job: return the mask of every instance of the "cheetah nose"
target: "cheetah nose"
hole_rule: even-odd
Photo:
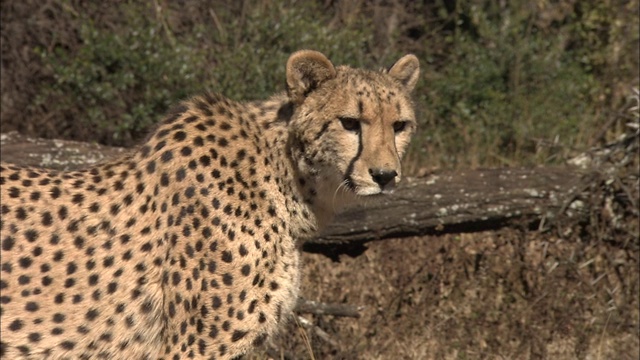
[[[398,174],[395,170],[379,169],[369,169],[369,172],[375,182],[382,188],[395,178]]]

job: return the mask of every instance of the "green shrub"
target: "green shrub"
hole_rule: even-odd
[[[53,74],[53,83],[43,88],[35,105],[47,104],[52,112],[65,113],[71,123],[81,122],[84,126],[97,128],[101,141],[111,144],[127,144],[133,139],[141,137],[149,126],[156,123],[169,106],[179,100],[202,90],[201,69],[205,67],[203,52],[187,41],[173,42],[162,29],[149,18],[145,7],[129,3],[123,10],[127,27],[118,31],[97,27],[90,21],[85,21],[80,25],[79,34],[83,44],[75,54],[59,50],[51,53],[39,49],[42,58]]]
[[[216,47],[222,50],[213,56],[216,65],[209,83],[211,89],[236,99],[261,99],[270,96],[277,90],[284,90],[285,68],[284,64],[291,53],[301,49],[312,49],[320,51],[327,55],[334,64],[348,64],[354,66],[371,66],[371,61],[367,48],[371,43],[370,24],[364,19],[353,25],[333,28],[326,25],[331,19],[314,2],[273,1],[271,6],[256,6],[251,10],[246,18],[227,18],[232,21],[224,24],[225,32],[213,31],[213,41]]]
[[[294,6],[290,1],[276,1],[274,6],[254,7],[245,18],[235,18],[229,14],[225,18],[224,26],[228,30],[223,33],[211,27],[209,23],[197,25],[193,30],[176,39],[167,24],[149,16],[149,7],[135,3],[126,4],[122,11],[125,25],[115,31],[106,27],[99,28],[88,20],[81,23],[79,34],[83,44],[77,52],[39,50],[42,59],[54,75],[52,83],[44,87],[35,102],[36,106],[47,105],[50,112],[64,115],[72,123],[82,122],[84,126],[95,127],[99,135],[97,140],[108,144],[129,145],[145,134],[171,105],[184,98],[207,90],[222,93],[237,100],[266,98],[278,90],[283,90],[284,64],[292,51],[305,48],[322,50],[338,64],[346,63],[361,67],[368,59],[366,48],[370,41],[366,21],[361,21],[354,26],[332,29],[324,25],[330,20],[312,2]]]
[[[458,27],[449,40],[452,48],[440,69],[428,73],[423,89],[423,130],[419,135],[416,151],[433,165],[460,166],[500,165],[541,163],[559,161],[558,154],[585,140],[583,131],[592,127],[598,119],[592,103],[599,85],[588,71],[562,47],[563,37],[543,32],[531,25],[533,15],[526,6],[516,6],[512,8],[470,6],[459,10]],[[426,59],[431,56],[426,46]],[[461,20],[467,18],[470,23],[466,24]],[[436,159],[428,158],[436,154]]]
[[[334,63],[373,68],[385,65],[411,50],[421,59],[423,76],[415,92],[420,128],[409,155],[420,166],[484,166],[552,163],[562,161],[570,151],[593,145],[593,138],[622,100],[623,86],[638,85],[637,74],[638,20],[630,10],[637,1],[627,4],[604,3],[593,0],[575,3],[569,1],[532,3],[524,0],[505,2],[478,0],[466,2],[360,2],[348,8],[336,3],[283,0],[250,0],[239,4],[223,0],[210,2],[195,1],[188,4],[167,2],[162,12],[146,3],[125,2],[119,7],[106,7],[90,14],[108,13],[109,23],[91,21],[79,16],[78,36],[82,46],[53,51],[40,49],[41,58],[53,77],[40,89],[31,113],[51,115],[62,130],[83,125],[91,132],[69,131],[76,138],[85,136],[110,145],[133,145],[176,101],[208,89],[239,100],[264,98],[284,88],[285,63],[291,52],[308,47],[326,53]],[[565,10],[556,15],[554,6]],[[374,35],[387,40],[377,43]],[[187,4],[197,10],[185,11]]]

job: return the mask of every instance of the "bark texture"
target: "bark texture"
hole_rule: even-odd
[[[369,241],[395,237],[495,229],[518,222],[528,224],[553,217],[557,214],[579,209],[573,200],[576,193],[583,189],[583,174],[575,167],[542,167],[538,168],[508,168],[444,171],[419,178],[406,178],[392,195],[372,199],[366,203],[352,208],[337,216],[332,225],[316,239],[306,242],[302,248],[308,251],[326,253],[328,247],[339,248],[338,253],[360,253],[363,249],[363,244]],[[33,139],[14,133],[1,135],[2,145],[1,160],[22,164],[70,170],[84,167],[122,153],[124,149],[72,141]]]

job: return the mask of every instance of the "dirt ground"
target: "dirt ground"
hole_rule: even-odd
[[[302,295],[306,298],[331,303],[346,303],[363,307],[360,319],[327,316],[301,315],[329,335],[330,341],[323,340],[311,329],[303,330],[294,320],[273,345],[280,351],[280,358],[317,359],[640,359],[639,306],[638,250],[631,244],[585,241],[584,236],[567,229],[561,234],[504,229],[492,232],[394,239],[370,243],[367,252],[355,258],[344,256],[336,263],[321,255],[303,253],[304,270]],[[255,354],[250,359],[269,358],[263,354]]]

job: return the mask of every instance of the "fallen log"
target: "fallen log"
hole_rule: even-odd
[[[34,138],[22,135],[16,132],[0,133],[0,159],[17,164],[50,168],[61,170],[74,170],[88,166],[105,160],[126,152],[127,149],[116,147],[105,146],[93,143],[64,140]]]
[[[333,247],[337,253],[360,254],[364,243],[375,240],[430,234],[456,233],[495,229],[516,223],[530,225],[554,217],[559,213],[579,213],[581,205],[580,200],[573,201],[576,194],[584,189],[583,174],[576,168],[540,167],[536,168],[507,168],[443,171],[420,178],[409,178],[391,195],[346,210],[317,238],[309,241],[303,246],[306,251],[327,253],[327,246]]]
[[[540,220],[551,217],[560,210],[570,210],[578,204],[571,203],[573,194],[580,190],[582,174],[577,168],[540,167],[536,168],[507,168],[443,171],[419,178],[406,178],[392,195],[377,198],[349,209],[337,217],[333,224],[317,238],[306,242],[302,248],[307,251],[327,253],[327,247],[340,248],[339,253],[359,254],[364,243],[379,239],[417,235],[472,231],[482,229],[496,229],[517,221]],[[3,161],[70,170],[98,162],[126,151],[122,149],[72,141],[32,139],[13,132],[0,136],[2,146],[0,156]]]

